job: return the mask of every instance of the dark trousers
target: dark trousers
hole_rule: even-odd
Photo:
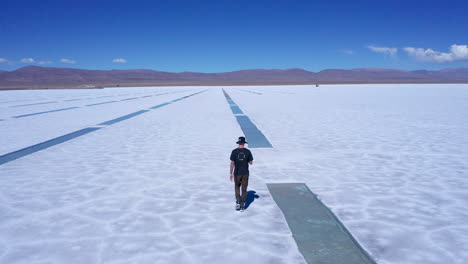
[[[247,189],[249,176],[247,175],[236,175],[235,177],[234,175],[235,189],[235,193],[236,201],[240,201],[241,206],[243,207],[245,203],[247,194]],[[240,193],[240,192],[240,188],[242,188],[242,197]]]

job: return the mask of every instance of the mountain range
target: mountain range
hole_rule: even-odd
[[[0,89],[57,88],[85,88],[116,86],[147,86],[152,85],[156,86],[171,85],[246,85],[281,84],[332,84],[355,83],[468,83],[468,68],[445,69],[436,71],[422,70],[411,71],[395,69],[373,68],[360,68],[347,70],[341,69],[329,69],[318,72],[312,72],[301,69],[256,69],[217,73],[182,72],[178,73],[158,71],[145,69],[125,70],[94,70],[32,66],[28,66],[12,71],[0,71]]]

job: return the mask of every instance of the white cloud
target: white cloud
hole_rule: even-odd
[[[59,60],[63,63],[74,64],[76,63],[76,61],[68,59],[63,58]]]
[[[450,62],[460,60],[468,60],[468,45],[459,45],[454,44],[450,48],[449,52],[441,52],[430,49],[417,48],[411,47],[405,47],[404,50],[411,56],[421,61],[429,61],[441,63],[446,62]]]
[[[343,53],[349,55],[353,55],[355,52],[352,50],[344,49],[346,50],[342,50]]]
[[[38,61],[40,62],[36,62],[41,65],[42,65],[54,63],[51,61]]]
[[[0,63],[8,63],[9,61],[7,59],[1,58],[0,59]]]
[[[113,59],[112,62],[117,63],[125,63],[128,61],[126,59],[120,58],[115,58],[117,59]]]
[[[370,45],[366,47],[374,52],[378,53],[382,53],[386,55],[395,56],[397,53],[397,48],[383,47],[379,47],[371,45]]]
[[[24,58],[20,60],[22,61],[20,62],[25,63],[33,63],[36,61],[32,58]]]

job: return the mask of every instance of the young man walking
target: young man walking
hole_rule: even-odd
[[[234,177],[235,188],[236,210],[243,212],[246,200],[247,193],[247,189],[249,177],[249,164],[252,165],[253,161],[253,156],[249,149],[245,148],[246,140],[245,142],[245,137],[239,137],[239,139],[236,143],[240,146],[232,151],[230,158],[231,162],[230,167],[230,180],[232,181]],[[242,188],[242,196],[240,193],[240,188]]]

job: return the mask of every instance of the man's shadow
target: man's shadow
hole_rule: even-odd
[[[254,200],[259,198],[259,197],[256,193],[256,191],[252,190],[248,191],[247,193],[245,205],[245,209],[247,209],[250,205],[250,204],[254,202]]]

